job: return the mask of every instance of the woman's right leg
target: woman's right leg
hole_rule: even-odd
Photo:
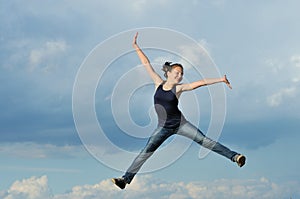
[[[127,170],[124,176],[122,177],[124,178],[126,183],[129,184],[145,162],[154,152],[166,139],[172,135],[173,135],[173,131],[160,127],[156,129],[153,134],[149,139],[145,147],[135,159]]]

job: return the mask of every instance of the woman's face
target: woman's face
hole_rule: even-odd
[[[177,66],[173,67],[171,71],[168,72],[168,80],[170,80],[174,82],[174,83],[178,83],[182,80],[183,76],[183,69],[181,67]]]

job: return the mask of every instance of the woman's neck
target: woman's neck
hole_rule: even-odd
[[[177,84],[172,82],[171,82],[167,80],[164,84],[163,86],[164,90],[170,90]]]

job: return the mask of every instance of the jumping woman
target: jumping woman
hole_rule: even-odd
[[[225,74],[222,78],[212,78],[204,79],[190,83],[184,84],[178,84],[181,82],[183,75],[183,65],[176,63],[166,62],[163,66],[164,76],[167,80],[164,80],[156,73],[147,57],[140,48],[137,43],[138,32],[133,38],[133,47],[145,68],[155,85],[154,103],[156,112],[158,117],[158,126],[155,130],[144,148],[132,163],[124,175],[120,178],[113,178],[111,181],[121,189],[125,188],[127,184],[130,184],[134,177],[148,158],[149,158],[162,143],[171,136],[177,134],[191,139],[204,147],[221,155],[236,163],[241,167],[245,164],[246,157],[205,136],[199,129],[186,120],[182,113],[178,108],[178,101],[182,93],[186,91],[190,91],[200,87],[218,83],[225,83],[231,90],[231,86]]]

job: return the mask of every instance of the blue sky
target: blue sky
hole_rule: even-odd
[[[195,0],[189,2],[164,0],[86,1],[72,0],[56,1],[40,1],[36,0],[22,1],[15,0],[7,1],[0,0],[0,67],[1,91],[0,104],[2,112],[0,119],[0,159],[0,196],[7,199],[26,198],[126,198],[242,198],[300,198],[300,178],[298,169],[300,165],[298,141],[300,137],[299,133],[300,61],[300,41],[299,2],[295,0],[285,1],[238,1],[216,0],[207,1]],[[136,28],[141,31],[139,39],[141,47],[154,41],[161,42],[159,36],[152,37],[145,31],[144,27],[155,27],[182,33],[204,47],[221,74],[227,74],[233,86],[232,90],[225,89],[226,95],[226,114],[225,123],[219,141],[233,149],[243,153],[248,157],[246,166],[240,169],[229,161],[215,154],[211,153],[203,158],[199,158],[199,146],[193,144],[173,163],[156,171],[138,175],[134,182],[124,191],[119,190],[110,183],[109,178],[122,175],[123,172],[100,162],[95,155],[89,153],[77,132],[73,118],[72,101],[73,88],[80,67],[95,47],[112,40],[122,33],[134,33]],[[133,137],[120,130],[110,108],[114,87],[124,74],[139,65],[139,60],[133,52],[128,52],[112,62],[105,75],[101,79],[95,93],[96,114],[110,141],[125,151],[137,151],[142,148],[150,131],[137,133],[132,129]],[[140,125],[146,125],[155,118],[151,109],[153,88],[150,84],[138,89],[130,99],[129,108],[133,120]],[[181,105],[183,111],[192,122],[199,114],[194,108],[200,109],[199,128],[205,132],[208,128],[211,115],[210,94],[206,88],[201,88],[195,92],[199,104],[196,108],[190,105],[192,96],[186,95]],[[153,62],[158,63],[168,59],[180,60],[180,58],[169,53],[148,49],[146,53]],[[133,38],[129,37],[120,44],[114,43],[99,60],[112,55],[115,49],[124,45],[130,47]],[[117,154],[100,140],[98,147],[99,153]],[[202,77],[194,74],[192,69],[187,67],[185,71],[186,81]],[[144,167],[150,167],[166,157],[157,155],[157,159],[149,160]],[[125,170],[132,160],[125,157],[120,160],[120,167]],[[140,84],[144,76],[130,81],[130,85]],[[185,47],[182,52],[193,56],[191,48]],[[144,74],[142,70],[136,70],[140,74]],[[148,129],[154,128],[152,122]],[[128,120],[124,118],[125,126]]]

